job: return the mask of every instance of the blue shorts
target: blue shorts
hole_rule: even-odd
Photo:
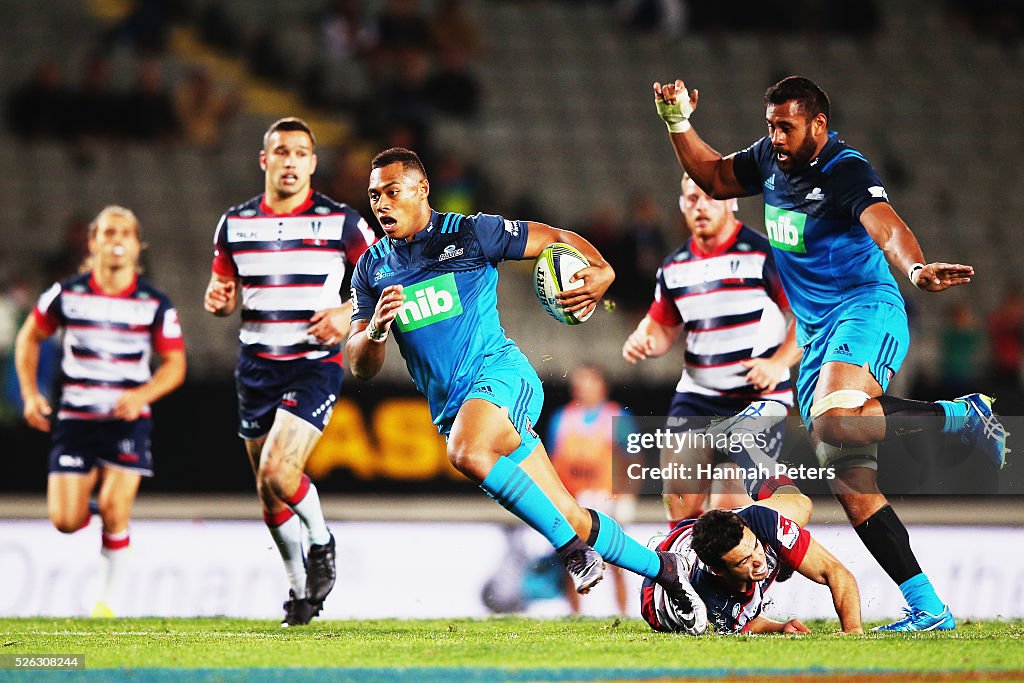
[[[269,432],[278,409],[284,410],[302,419],[322,431],[330,419],[331,413],[340,393],[344,371],[340,354],[324,359],[312,360],[301,359],[282,361],[267,360],[242,352],[235,373],[240,427],[238,436],[247,440],[258,439]]]
[[[887,302],[864,303],[838,309],[831,324],[820,332],[811,343],[804,347],[797,385],[797,395],[801,416],[808,425],[816,387],[822,366],[829,362],[843,362],[862,367],[866,364],[884,393],[895,373],[901,368],[909,346],[909,329],[906,313],[902,308]]]
[[[543,407],[544,398],[542,385],[533,367],[526,360],[508,362],[504,361],[483,367],[463,401],[471,399],[483,399],[499,407],[507,408],[510,420],[521,438],[520,446],[507,456],[518,464],[531,454],[541,440],[534,428]],[[443,433],[447,435],[451,428],[451,423],[443,428]]]
[[[685,392],[676,392],[669,409],[667,427],[673,431],[706,430],[716,418],[733,416],[744,410],[752,401],[762,399],[738,399],[730,397],[717,397]],[[766,454],[777,461],[782,449],[787,422],[783,421],[771,428],[766,450]],[[716,462],[728,461],[727,457],[716,451]]]
[[[49,456],[49,474],[87,474],[98,466],[112,467],[134,472],[142,476],[149,477],[153,476],[153,463],[150,445],[152,418],[141,418],[134,421],[112,420],[82,420],[70,419],[57,421],[53,428],[51,450]]]

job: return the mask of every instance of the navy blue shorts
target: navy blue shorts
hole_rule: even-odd
[[[730,417],[743,411],[754,399],[740,399],[728,397],[717,397],[685,392],[677,392],[674,396],[668,412],[667,427],[673,431],[706,430],[716,418]],[[772,427],[766,454],[777,460],[782,448],[786,425],[785,420]]]
[[[49,457],[49,474],[87,474],[98,466],[105,466],[128,470],[147,477],[153,476],[153,463],[150,448],[152,418],[141,418],[134,421],[112,420],[78,420],[74,419],[58,420],[53,427],[51,451]]]
[[[239,357],[235,373],[239,415],[239,437],[248,440],[258,439],[269,432],[278,408],[295,415],[322,431],[328,422],[341,390],[344,371],[340,354],[324,359],[312,360],[302,359],[282,361],[267,360],[242,352]]]

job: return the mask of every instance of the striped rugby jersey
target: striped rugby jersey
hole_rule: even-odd
[[[63,327],[61,374],[61,400],[57,419],[111,420],[116,401],[124,390],[142,385],[151,379],[150,361],[152,349],[159,354],[185,348],[177,313],[167,296],[141,278],[136,278],[128,289],[118,294],[104,294],[89,272],[55,284],[42,294],[33,313],[37,325],[49,335]],[[142,409],[141,417],[150,417],[149,405]]]
[[[262,194],[228,210],[221,218],[215,233],[213,271],[219,275],[239,278],[241,287],[241,324],[239,339],[243,351],[268,359],[281,360],[322,358],[340,352],[340,342],[326,346],[307,334],[311,318],[316,311],[342,305],[341,292],[347,261],[354,264],[375,239],[374,233],[358,212],[317,192],[311,192],[306,201],[291,214],[276,214],[264,203]]]
[[[771,398],[792,405],[793,399],[789,370],[772,393],[762,393],[744,379],[748,371],[740,362],[753,358],[772,356],[786,336],[787,325],[783,311],[789,308],[774,263],[767,238],[742,224],[735,236],[714,253],[703,254],[691,239],[667,257],[658,272],[654,300],[647,313],[655,322],[670,327],[685,325],[685,364],[676,392],[743,399]]]
[[[764,549],[768,573],[765,579],[752,583],[746,592],[731,588],[698,559],[691,546],[694,519],[681,521],[658,546],[657,550],[680,553],[686,556],[690,565],[689,581],[706,606],[709,624],[717,634],[733,634],[747,631],[751,621],[761,614],[767,603],[766,594],[784,567],[796,571],[803,561],[810,546],[811,536],[807,530],[770,508],[755,504],[734,511],[751,530]],[[652,580],[645,579],[641,594],[641,610],[644,617],[653,627],[659,628],[652,620],[658,621],[653,606],[655,588]]]

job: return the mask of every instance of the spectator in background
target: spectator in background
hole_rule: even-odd
[[[640,193],[632,197],[620,249],[617,250],[622,281],[631,283],[630,289],[623,291],[624,303],[631,307],[645,306],[649,301],[650,292],[654,290],[656,282],[655,276],[667,248],[663,229],[660,223],[656,202],[649,193]]]
[[[70,94],[63,84],[63,74],[59,65],[54,60],[44,60],[37,65],[30,80],[17,87],[9,96],[7,116],[9,128],[14,133],[31,139],[44,138],[64,139],[71,135],[70,119]]]
[[[440,0],[429,21],[429,27],[431,39],[436,50],[442,51],[448,46],[458,45],[469,57],[479,57],[483,52],[483,47],[480,28],[475,21],[466,10],[462,0]]]
[[[997,387],[996,392],[1004,395],[1004,400],[1014,404],[1012,408],[1019,411],[1024,408],[1021,404],[1021,383],[1022,355],[1024,355],[1024,300],[1019,283],[1011,282],[1006,287],[996,309],[989,314],[987,322],[990,352],[990,368],[993,384]],[[1007,414],[1019,414],[1007,410]]]
[[[164,86],[160,64],[154,60],[145,60],[137,66],[137,76],[135,84],[127,99],[126,107],[130,124],[128,129],[133,137],[138,140],[167,142],[176,138],[179,130],[178,122],[172,97]]]
[[[180,4],[175,0],[132,0],[130,8],[122,19],[115,24],[101,39],[101,43],[107,50],[122,45],[129,45],[138,52],[150,55],[159,55],[166,49],[170,20],[175,9]]]
[[[473,208],[479,203],[478,180],[474,173],[469,170],[461,158],[452,154],[440,154],[437,160],[434,186],[432,190],[438,211],[451,212],[467,215],[473,213]]]
[[[467,53],[458,43],[441,46],[438,56],[438,63],[427,80],[426,87],[430,101],[436,111],[462,119],[472,119],[478,114],[480,104],[481,88],[479,81],[469,68],[467,62]]]
[[[239,106],[238,91],[224,92],[219,90],[207,70],[202,67],[195,67],[189,71],[185,81],[175,90],[174,97],[176,120],[180,123],[184,139],[199,148],[208,151],[217,151],[222,145],[224,129],[235,115]]]
[[[630,523],[635,516],[635,497],[631,495],[617,496],[613,490],[613,453],[618,452],[618,457],[625,457],[621,442],[616,436],[613,418],[629,415],[618,403],[610,400],[606,378],[595,366],[581,365],[570,374],[570,402],[556,411],[551,418],[547,443],[552,444],[551,462],[568,492],[585,508],[593,509],[615,517],[621,524]],[[616,605],[620,614],[625,614],[627,607],[627,589],[625,576],[621,569],[612,565],[609,569],[614,581]],[[573,588],[571,577],[566,575],[566,596],[573,614],[580,612],[580,597]],[[635,431],[626,427],[620,434]]]
[[[44,258],[44,269],[47,281],[57,281],[77,273],[81,265],[89,253],[89,219],[85,214],[76,211],[69,216],[65,224],[63,241],[57,250]]]
[[[330,60],[347,61],[359,58],[376,42],[374,29],[368,25],[363,13],[363,4],[358,0],[332,0],[319,23],[324,50]]]
[[[946,324],[941,334],[940,381],[942,387],[940,392],[944,395],[951,393],[957,395],[968,393],[969,389],[978,379],[977,366],[977,353],[981,345],[982,335],[978,327],[971,308],[965,301],[958,301],[948,306]]]
[[[72,94],[75,126],[74,132],[79,141],[114,135],[122,135],[130,123],[123,98],[119,97],[110,86],[111,61],[107,56],[100,54],[92,54],[86,64],[84,81],[81,88]]]

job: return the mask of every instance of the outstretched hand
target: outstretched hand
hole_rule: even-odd
[[[924,291],[939,292],[954,286],[970,283],[974,273],[973,267],[968,265],[944,263],[929,263],[915,272],[913,284]]]

